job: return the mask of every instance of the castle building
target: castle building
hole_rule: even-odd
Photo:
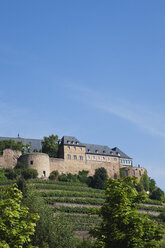
[[[76,174],[80,171],[85,170],[89,171],[89,176],[94,175],[96,169],[102,167],[106,169],[109,177],[114,178],[120,178],[121,169],[125,176],[137,176],[139,177],[147,171],[143,168],[133,167],[133,159],[116,147],[112,148],[106,146],[91,144],[82,143],[76,138],[72,136],[64,136],[58,141],[59,150],[59,154],[58,158],[50,158],[47,154],[39,152],[34,152],[37,150],[42,151],[42,140],[36,139],[24,139],[19,137],[15,138],[0,137],[0,140],[9,139],[13,139],[15,142],[22,141],[24,145],[30,144],[32,152],[23,154],[17,151],[13,151],[9,149],[4,150],[3,154],[0,158],[0,167],[5,168],[12,168],[16,165],[17,161],[23,162],[27,168],[33,168],[37,170],[39,177],[48,177],[52,171],[57,170],[60,174],[64,173],[65,174],[69,173]]]

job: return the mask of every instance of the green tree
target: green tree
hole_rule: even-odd
[[[93,231],[93,235],[97,238],[95,245],[95,247],[106,248],[154,248],[162,247],[162,237],[164,233],[164,227],[149,219],[147,215],[138,213],[137,208],[137,204],[144,200],[147,197],[145,192],[138,193],[135,188],[137,182],[135,177],[125,177],[127,178],[113,179],[109,179],[107,183],[106,196],[106,200],[104,204],[101,209],[101,215],[103,220],[100,226]]]
[[[30,239],[31,235],[34,235],[36,223],[39,218],[38,214],[30,214],[27,207],[23,207],[21,204],[22,194],[15,184],[15,185],[1,189],[0,192],[0,247],[7,248],[21,248],[26,244],[27,244],[31,241]]]
[[[10,149],[14,150],[18,150],[23,152],[24,146],[24,145],[21,141],[17,142],[16,142],[13,140],[4,140],[0,141],[0,154],[2,154],[4,149],[10,148]]]
[[[149,179],[146,171],[141,177],[140,179],[140,183],[142,184],[145,191],[149,191]]]
[[[164,197],[165,199],[164,191],[159,188],[155,188],[150,195],[150,198],[154,200],[158,200],[163,202],[165,200]]]
[[[42,152],[46,153],[51,157],[57,157],[58,155],[58,143],[57,145],[58,140],[58,136],[56,135],[52,135],[54,134],[50,135],[49,137],[44,137],[44,140],[42,142]]]
[[[89,186],[90,186],[94,188],[101,189],[105,189],[105,185],[106,181],[108,178],[107,172],[105,168],[102,167],[97,169],[96,168],[95,173],[91,181]]]
[[[149,182],[149,191],[151,192],[156,188],[156,184],[155,180],[150,177],[148,178]]]
[[[71,226],[67,222],[67,221],[64,216],[56,214],[55,218],[54,218],[52,209],[44,203],[44,200],[35,192],[31,190],[29,190],[24,198],[24,202],[23,203],[28,207],[30,212],[33,213],[38,213],[40,217],[39,221],[37,223],[35,234],[32,238],[32,244],[35,245],[39,246],[39,248],[47,248],[45,247],[52,248],[64,248],[62,247],[69,248],[75,248],[76,242],[75,244],[75,240]]]

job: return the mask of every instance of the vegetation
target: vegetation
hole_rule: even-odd
[[[48,137],[45,136],[43,141],[42,142],[42,151],[43,153],[47,153],[49,156],[50,157],[57,157],[58,155],[58,136],[53,134]]]
[[[99,168],[95,170],[95,173],[93,177],[92,176],[89,184],[90,188],[91,187],[99,189],[105,189],[105,184],[108,178],[107,172],[105,168],[101,167],[103,168]]]
[[[38,213],[40,217],[39,221],[37,223],[36,230],[35,234],[32,239],[32,244],[35,245],[39,246],[41,248],[49,247],[50,248],[60,248],[64,247],[69,248],[75,247],[75,240],[72,229],[70,225],[69,226],[65,217],[61,215],[57,215],[54,219],[52,210],[47,206],[45,204],[42,198],[39,197],[34,191],[30,190],[29,190],[26,195],[24,199],[24,203],[29,209],[31,213]]]
[[[31,150],[31,148],[29,144],[25,145],[21,142],[23,141],[14,142],[16,141],[10,139],[8,140],[4,140],[0,141],[0,155],[4,154],[3,153],[3,149],[4,150],[8,148],[14,150],[18,150],[24,153],[25,152],[30,152]]]
[[[17,185],[12,185],[14,186],[7,187],[0,190],[0,247],[7,248],[20,248],[24,246],[22,245],[28,244],[31,240],[31,236],[34,235],[36,223],[39,218],[38,214],[33,214],[29,213],[29,209],[28,208],[21,205],[22,195],[21,191],[15,186]]]
[[[138,193],[135,188],[136,183],[136,178],[122,178],[117,180],[109,179],[107,183],[106,196],[106,200],[101,209],[100,213],[103,219],[101,225],[93,231],[93,236],[97,239],[95,247],[109,248],[107,247],[116,248],[131,248],[162,247],[162,239],[164,232],[163,226],[157,224],[156,222],[152,221],[145,215],[138,213],[137,208],[137,204],[144,200],[146,197],[144,193]]]

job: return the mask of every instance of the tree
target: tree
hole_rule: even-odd
[[[149,191],[151,192],[156,188],[156,184],[155,180],[150,177],[148,178],[149,180]]]
[[[164,191],[159,188],[155,188],[152,192],[150,196],[150,199],[162,201],[163,202],[165,198],[163,197],[165,197],[164,192]]]
[[[30,214],[27,207],[24,207],[21,205],[22,195],[21,191],[17,188],[16,184],[12,185],[14,186],[7,187],[0,190],[0,247],[7,248],[20,248],[24,247],[24,245],[29,243],[31,241],[30,239],[31,235],[34,235],[36,223],[39,218],[38,214]]]
[[[140,179],[140,183],[142,184],[145,191],[149,191],[149,179],[146,171],[145,174],[142,175]]]
[[[16,150],[23,151],[24,145],[21,141],[17,142],[16,142],[13,140],[3,140],[1,141],[0,142],[0,154],[3,154],[3,150],[4,150],[8,148],[14,150]]]
[[[147,215],[138,213],[137,208],[137,204],[147,198],[146,193],[142,192],[138,193],[135,188],[137,182],[135,177],[125,177],[127,178],[113,179],[109,179],[107,183],[106,194],[106,200],[101,209],[100,213],[103,219],[101,225],[93,231],[93,236],[97,238],[95,245],[95,247],[104,248],[156,248],[161,247],[162,243],[162,238],[164,231],[164,227],[149,219]]]
[[[42,152],[46,153],[50,156],[48,157],[57,157],[58,155],[58,143],[57,145],[58,140],[58,136],[57,135],[53,135],[52,133],[52,135],[48,137],[44,137],[44,141],[42,141]]]
[[[28,207],[30,212],[33,213],[38,213],[40,217],[39,221],[37,223],[35,234],[32,238],[32,245],[36,245],[40,248],[47,248],[45,247],[52,248],[64,248],[62,247],[69,248],[75,248],[75,241],[72,229],[70,225],[66,220],[64,216],[56,214],[55,218],[54,218],[52,209],[44,203],[44,200],[35,192],[31,190],[29,190],[24,198],[24,199],[23,203]]]
[[[56,169],[54,172],[53,170],[50,174],[49,179],[52,180],[57,180],[59,175],[59,173]]]
[[[107,172],[105,168],[101,167],[103,168],[99,168],[95,170],[95,174],[94,175],[92,179],[91,177],[91,181],[89,186],[93,187],[94,188],[101,189],[105,189],[105,183],[108,178]]]

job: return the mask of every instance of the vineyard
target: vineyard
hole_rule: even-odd
[[[99,209],[104,202],[105,198],[104,190],[89,188],[86,184],[78,183],[64,182],[45,180],[46,181],[40,180],[32,180],[28,182],[33,186],[40,196],[44,199],[45,203],[49,205],[55,213],[60,212],[65,215],[75,231],[81,236],[86,235],[91,229],[99,224],[101,220],[98,214],[99,213]],[[138,205],[139,212],[148,213],[152,219],[157,219],[158,215],[165,210],[165,206],[161,202],[148,199],[145,203]]]

